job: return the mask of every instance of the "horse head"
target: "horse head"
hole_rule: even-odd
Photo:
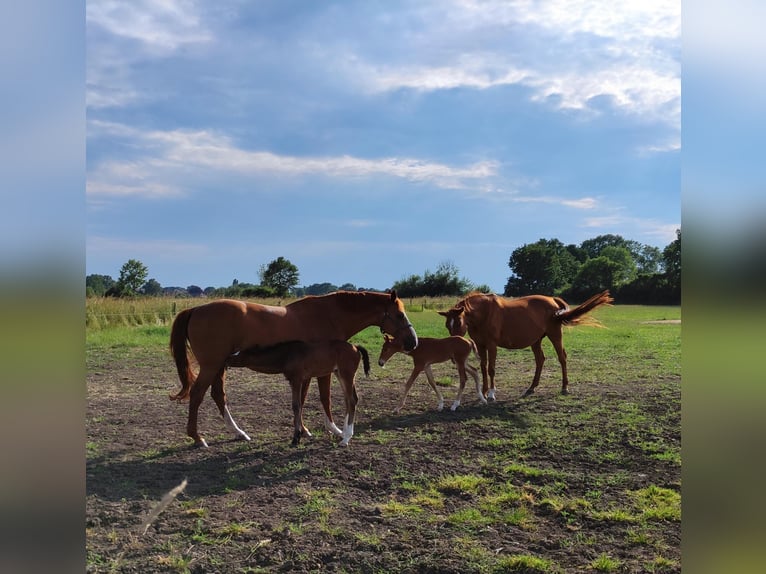
[[[446,318],[445,325],[450,335],[464,336],[467,331],[467,324],[465,316],[465,306],[457,305],[447,311],[439,311],[438,313]]]
[[[413,350],[417,347],[418,341],[417,335],[405,312],[404,304],[397,296],[396,291],[392,290],[390,294],[390,298],[387,302],[380,328],[382,333],[390,335],[402,343],[404,350],[409,351]]]

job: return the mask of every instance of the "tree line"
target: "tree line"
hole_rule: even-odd
[[[504,289],[504,296],[521,296],[535,293],[560,296],[570,301],[577,302],[608,288],[618,302],[640,304],[681,304],[681,232],[680,228],[676,233],[676,239],[662,250],[611,234],[603,235],[575,244],[566,245],[557,239],[541,239],[534,243],[522,245],[513,251],[508,262],[511,272]],[[321,295],[339,290],[379,290],[374,288],[361,288],[347,282],[339,286],[327,282],[298,287],[299,275],[298,267],[282,256],[259,268],[260,284],[239,282],[236,278],[228,287],[163,287],[149,275],[147,266],[132,258],[121,267],[118,280],[106,275],[93,274],[86,276],[86,296],[105,296],[124,297],[147,296],[252,298]],[[443,261],[434,271],[426,270],[423,275],[412,274],[395,282],[392,287],[403,298],[423,297],[461,296],[471,291],[491,292],[487,285],[476,285],[460,275],[457,267],[450,261]]]

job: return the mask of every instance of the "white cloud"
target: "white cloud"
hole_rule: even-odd
[[[91,131],[94,137],[110,134],[130,138],[134,141],[133,145],[150,153],[143,158],[120,162],[108,162],[94,167],[88,175],[87,194],[92,195],[140,195],[148,197],[166,197],[180,194],[179,184],[172,182],[184,172],[198,168],[232,174],[279,176],[294,176],[315,175],[342,179],[384,176],[398,178],[417,183],[429,183],[445,189],[459,189],[495,176],[499,167],[496,161],[483,161],[460,167],[410,158],[394,157],[371,159],[348,156],[304,157],[281,155],[266,151],[255,151],[239,148],[228,137],[206,131],[189,131],[183,130],[142,132],[120,125],[102,122],[93,124]]]
[[[86,7],[86,24],[100,27],[113,35],[137,41],[149,49],[165,53],[174,51],[187,44],[205,43],[212,40],[212,35],[205,27],[200,16],[197,3],[189,0],[138,0],[127,2],[120,0],[89,0]]]
[[[488,89],[500,86],[519,85],[532,89],[532,101],[547,101],[560,109],[589,110],[594,98],[605,97],[624,113],[662,122],[680,130],[680,1],[648,0],[606,2],[602,0],[491,1],[457,0],[446,9],[441,4],[435,8],[449,15],[433,14],[428,20],[434,24],[421,35],[440,43],[442,50],[407,50],[407,63],[378,64],[373,61],[354,60],[348,67],[373,93],[409,89],[424,92],[457,88]],[[440,27],[450,30],[449,39]],[[516,43],[509,39],[524,36]]]

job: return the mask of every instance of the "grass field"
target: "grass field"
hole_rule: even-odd
[[[681,370],[681,310],[677,307],[615,306],[594,313],[606,328],[579,327],[565,330],[564,341],[569,356],[570,396],[560,396],[560,370],[549,342],[542,345],[548,357],[536,395],[520,399],[535,370],[531,350],[499,351],[497,371],[499,401],[482,407],[469,388],[457,412],[435,412],[436,399],[423,378],[415,383],[403,413],[391,415],[412,365],[410,358],[398,354],[381,370],[375,362],[382,340],[378,328],[368,328],[351,340],[368,348],[375,364],[370,379],[359,380],[360,401],[355,435],[347,449],[338,448],[336,440],[322,430],[315,385],[311,388],[305,418],[315,435],[296,448],[289,447],[291,417],[288,387],[281,378],[232,368],[228,378],[229,401],[236,420],[253,437],[251,443],[232,441],[209,398],[203,404],[199,420],[211,448],[194,450],[185,434],[186,407],[167,401],[179,384],[168,352],[169,322],[162,310],[124,309],[106,311],[89,308],[86,347],[88,385],[86,534],[89,572],[573,572],[680,572],[681,505],[680,392]],[[420,336],[446,336],[443,320],[433,309],[446,308],[454,301],[410,301],[407,313]],[[142,535],[138,529],[142,519],[160,497],[186,477],[190,485]],[[433,368],[449,406],[456,388],[455,370],[449,364]],[[340,389],[334,382],[336,419],[342,420]]]

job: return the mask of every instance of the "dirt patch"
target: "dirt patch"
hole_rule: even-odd
[[[618,571],[680,572],[680,517],[649,514],[639,494],[654,487],[664,496],[680,493],[680,378],[571,384],[572,396],[560,396],[555,368],[547,372],[536,396],[518,399],[530,374],[528,360],[515,372],[507,365],[499,392],[501,401],[479,406],[473,390],[467,390],[462,407],[449,411],[455,388],[444,388],[447,410],[435,412],[436,399],[423,379],[414,385],[402,415],[391,414],[398,402],[410,363],[374,371],[371,380],[358,381],[360,400],[354,438],[346,449],[324,431],[315,383],[308,397],[305,419],[314,436],[291,448],[290,391],[282,378],[232,368],[226,385],[234,419],[252,438],[251,442],[234,441],[208,396],[200,410],[200,428],[211,448],[194,449],[185,434],[187,406],[167,400],[180,384],[165,352],[126,352],[88,357],[87,466],[86,533],[89,572],[445,572],[538,571],[513,568],[526,555],[548,560],[553,571],[583,571],[599,558],[613,560]],[[142,536],[140,522],[163,495],[186,478],[189,484]],[[342,402],[338,383],[333,383],[335,420],[342,422]]]

